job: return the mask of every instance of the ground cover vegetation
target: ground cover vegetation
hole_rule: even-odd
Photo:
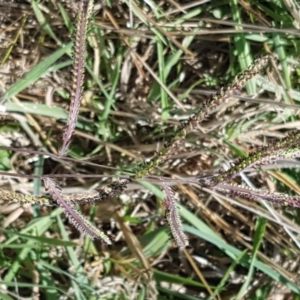
[[[28,297],[35,299],[138,299],[264,299],[276,296],[289,297],[299,295],[297,262],[299,249],[298,235],[298,169],[299,144],[298,118],[299,84],[298,39],[300,24],[299,7],[293,2],[247,3],[233,0],[229,3],[137,2],[132,1],[116,3],[82,0],[77,3],[69,1],[0,2],[5,12],[1,15],[3,47],[0,54],[1,76],[1,168],[2,234],[1,238],[2,274],[1,296],[5,299]]]

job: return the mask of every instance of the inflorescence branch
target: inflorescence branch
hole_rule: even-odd
[[[93,7],[93,0],[79,0],[79,6],[78,13],[76,19],[77,26],[76,27],[73,55],[72,79],[72,83],[70,91],[71,96],[71,100],[68,117],[67,123],[64,131],[62,145],[58,153],[60,156],[64,156],[67,151],[69,143],[75,128],[82,97],[83,95],[83,86],[85,70],[84,63],[85,65],[86,38],[89,21]]]
[[[185,139],[186,135],[196,128],[198,124],[215,111],[219,106],[227,101],[231,95],[241,90],[248,80],[252,78],[267,66],[269,61],[269,55],[257,57],[250,66],[235,77],[232,83],[222,88],[216,93],[208,98],[199,111],[182,124],[175,134],[153,158],[148,162],[139,166],[131,179],[116,180],[107,186],[85,192],[68,195],[62,195],[61,190],[55,182],[47,177],[43,177],[44,184],[51,197],[45,196],[41,197],[24,195],[19,193],[4,191],[0,189],[0,198],[6,201],[22,203],[38,203],[42,205],[59,205],[69,219],[80,231],[93,239],[98,237],[108,244],[112,244],[110,240],[102,231],[97,228],[77,209],[76,204],[87,203],[94,203],[118,195],[124,191],[130,180],[141,179],[144,175],[148,175],[156,167],[166,161],[168,158]],[[272,163],[280,159],[300,156],[300,133],[296,132],[257,151],[252,153],[248,157],[237,160],[229,170],[217,174],[199,182],[203,187],[211,188],[228,195],[244,197],[250,199],[262,198],[266,200],[296,207],[300,207],[300,196],[291,196],[281,193],[273,193],[259,189],[253,189],[239,185],[235,185],[228,182],[248,168],[258,168],[259,166]],[[59,151],[60,157],[66,154],[68,145],[72,137],[76,123],[83,92],[85,53],[87,31],[93,5],[93,0],[80,0],[76,21],[77,23],[74,44],[74,53],[72,73],[71,100],[68,118],[63,136],[62,145]],[[172,189],[161,179],[162,190],[165,194],[164,205],[166,219],[172,234],[179,247],[183,248],[188,245],[188,240],[183,231]]]
[[[241,89],[246,83],[246,82],[252,78],[268,65],[269,59],[269,55],[264,55],[266,56],[261,56],[255,59],[253,63],[245,70],[237,75],[234,79],[232,83],[222,88],[216,93],[210,96],[206,101],[201,108],[197,113],[190,117],[188,121],[183,123],[180,129],[178,129],[174,136],[165,145],[150,161],[144,164],[137,170],[135,174],[135,178],[138,179],[147,174],[155,167],[162,163],[169,157],[171,153],[175,152],[176,148],[183,142],[187,134],[196,128],[200,122],[201,122],[212,113],[214,112],[216,108],[227,101],[231,95],[241,90]]]
[[[237,160],[228,170],[221,172],[216,176],[212,179],[206,180],[204,184],[207,187],[212,187],[217,185],[222,182],[226,182],[230,180],[236,176],[241,172],[249,168],[257,168],[264,165],[273,163],[281,159],[286,159],[298,157],[300,156],[300,147],[299,143],[300,139],[300,133],[293,132],[288,136],[280,140],[274,142],[269,145],[264,147],[260,150],[252,153],[247,157]]]

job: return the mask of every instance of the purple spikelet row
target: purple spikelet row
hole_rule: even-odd
[[[211,187],[215,186],[224,181],[226,182],[230,180],[236,176],[241,172],[248,168],[256,168],[260,166],[273,163],[280,159],[288,159],[298,157],[300,156],[300,152],[299,139],[300,133],[298,132],[290,135],[285,138],[275,142],[271,143],[267,146],[257,151],[252,153],[247,157],[238,159],[231,168],[225,171],[221,171],[218,175],[212,179],[209,179],[203,184],[207,187]]]
[[[77,22],[75,39],[73,48],[74,52],[72,72],[71,101],[68,118],[66,126],[63,134],[63,138],[62,145],[58,153],[60,156],[64,156],[66,154],[69,143],[75,128],[83,92],[84,71],[85,71],[84,65],[86,44],[86,38],[88,23],[91,13],[93,5],[93,0],[82,0],[78,3],[79,7],[78,14],[76,20]]]
[[[65,201],[72,202],[80,204],[87,203],[95,203],[112,197],[118,195],[122,193],[126,187],[128,183],[128,180],[118,180],[113,182],[106,186],[88,191],[81,193],[76,193],[69,195],[67,195],[63,197]]]
[[[233,196],[237,196],[245,198],[251,200],[256,200],[259,198],[272,202],[282,204],[280,205],[295,207],[300,207],[300,196],[291,196],[284,193],[275,192],[271,192],[267,190],[250,188],[244,186],[226,183],[222,183],[215,187],[214,189],[225,194]]]
[[[163,204],[165,208],[165,216],[173,237],[177,244],[180,248],[185,248],[189,244],[187,236],[184,234],[180,217],[178,213],[178,209],[177,209],[175,200],[174,199],[174,194],[172,190],[169,186],[167,186],[165,182],[162,182],[162,187],[164,192],[166,196],[163,202]]]
[[[49,193],[52,197],[63,210],[66,215],[72,224],[82,233],[88,235],[91,239],[95,239],[100,238],[108,244],[112,244],[110,240],[102,231],[97,228],[90,222],[85,218],[83,216],[77,209],[74,203],[70,202],[66,202],[62,196],[61,191],[57,184],[53,180],[49,178],[43,178],[44,184]]]

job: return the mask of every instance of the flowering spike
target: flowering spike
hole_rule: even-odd
[[[80,204],[87,203],[93,203],[104,200],[113,196],[118,195],[123,192],[126,187],[128,183],[128,180],[118,180],[120,181],[115,181],[108,185],[103,187],[87,191],[80,193],[75,193],[66,195],[62,195],[64,201],[70,203],[76,203]],[[58,204],[50,197],[46,196],[41,196],[25,195],[20,193],[7,191],[0,189],[0,198],[1,200],[23,204],[27,203],[45,205],[50,206],[54,206]]]
[[[71,138],[75,128],[83,92],[84,71],[85,71],[84,65],[86,45],[86,39],[88,23],[92,11],[93,5],[93,0],[81,0],[78,5],[79,5],[75,38],[74,45],[74,54],[72,72],[71,100],[71,101],[67,123],[64,132],[62,145],[58,153],[61,156],[65,155]]]
[[[239,173],[248,168],[256,168],[260,166],[273,163],[280,159],[288,159],[298,157],[300,156],[300,147],[299,145],[300,133],[295,133],[294,135],[290,135],[285,138],[270,144],[266,147],[264,147],[258,151],[252,153],[247,157],[243,158],[239,158],[235,164],[230,168],[226,171],[221,172],[220,174],[212,179],[213,180],[209,179],[203,184],[208,187],[212,187],[224,181],[226,182],[230,180],[239,174]]]
[[[282,204],[280,205],[295,207],[300,207],[300,196],[296,195],[297,196],[291,196],[284,193],[275,192],[271,192],[267,190],[251,188],[239,185],[224,183],[222,183],[212,188],[224,194],[233,196],[237,196],[252,200],[256,200],[259,198],[272,202]]]
[[[5,201],[14,202],[22,204],[30,203],[33,204],[48,205],[50,206],[55,205],[55,201],[47,197],[42,196],[44,197],[29,195],[25,195],[20,193],[7,191],[5,190],[0,189],[0,199]]]
[[[246,83],[246,82],[252,78],[268,65],[269,61],[269,55],[264,55],[266,56],[261,56],[254,60],[254,62],[245,70],[239,74],[234,78],[233,82],[225,87],[221,88],[217,93],[209,97],[201,108],[197,113],[190,117],[188,121],[183,123],[182,126],[175,134],[171,139],[148,163],[142,164],[140,168],[139,167],[135,174],[135,179],[139,179],[144,175],[148,173],[155,167],[166,160],[170,155],[184,140],[186,135],[196,128],[196,126],[208,116],[219,106],[227,101],[232,94],[240,90]]]
[[[110,240],[102,231],[97,228],[90,222],[85,218],[83,216],[77,209],[74,203],[70,202],[66,202],[62,196],[60,188],[57,185],[52,179],[45,177],[47,178],[43,178],[44,183],[46,188],[53,198],[63,210],[66,215],[72,224],[82,233],[88,235],[91,239],[100,238],[108,244],[112,244]]]
[[[174,194],[172,190],[169,186],[167,186],[165,182],[162,182],[162,186],[164,193],[165,191],[166,196],[163,202],[163,204],[165,208],[165,216],[168,224],[170,228],[172,234],[177,244],[180,248],[184,248],[189,245],[187,236],[184,233],[182,228],[182,224],[174,198]]]
[[[93,203],[118,195],[122,193],[126,187],[128,183],[128,180],[117,180],[119,181],[115,181],[110,184],[106,186],[88,191],[81,193],[76,193],[68,195],[63,196],[64,200],[69,202],[80,203],[78,204],[85,203]]]

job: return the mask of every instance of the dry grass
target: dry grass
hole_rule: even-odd
[[[43,104],[68,110],[68,86],[70,79],[70,57],[66,54],[57,59],[50,70],[37,76],[36,80],[6,98],[3,92],[3,107],[16,122],[4,122],[1,127],[0,142],[3,146],[18,147],[26,151],[0,151],[0,166],[2,170],[20,174],[62,174],[60,182],[65,192],[76,192],[110,181],[97,178],[83,178],[75,175],[118,175],[133,171],[137,163],[152,156],[172,133],[181,120],[186,119],[201,105],[207,94],[230,81],[250,57],[269,50],[279,59],[263,74],[247,86],[248,96],[245,91],[223,106],[188,137],[187,142],[155,173],[180,179],[174,188],[182,205],[200,222],[205,224],[230,246],[251,254],[257,242],[257,216],[263,216],[268,220],[257,256],[270,269],[269,273],[255,267],[243,299],[289,299],[296,292],[299,281],[299,249],[292,239],[300,232],[298,210],[272,205],[267,209],[262,203],[229,198],[201,188],[194,184],[185,184],[184,176],[201,176],[228,167],[231,160],[286,134],[290,130],[299,126],[296,104],[299,99],[299,51],[296,7],[285,6],[286,12],[278,19],[272,13],[277,7],[275,1],[255,6],[239,0],[238,11],[234,10],[234,0],[229,4],[163,1],[151,8],[147,5],[114,2],[110,8],[97,1],[95,7],[95,17],[90,31],[87,62],[90,68],[85,85],[85,97],[80,110],[80,118],[71,146],[70,157],[114,168],[112,170],[71,162],[61,163],[48,158],[43,159],[31,154],[27,149],[37,149],[56,154],[63,125],[63,110],[49,110]],[[218,245],[211,239],[189,233],[190,247],[181,252],[168,238],[158,193],[148,180],[146,188],[141,183],[131,184],[122,197],[101,203],[95,207],[83,206],[82,210],[115,241],[109,249],[100,243],[91,243],[60,217],[57,209],[32,207],[28,205],[7,204],[1,207],[2,227],[10,229],[1,236],[3,246],[1,273],[3,295],[7,293],[7,299],[59,299],[131,299],[206,299],[220,282],[225,282],[213,299],[230,299],[237,296],[249,274],[251,258],[241,258],[243,264],[237,264],[237,255]],[[72,28],[62,17],[58,1],[51,0],[31,7],[27,1],[0,1],[0,83],[3,91],[22,82],[22,76],[56,51],[60,45],[70,43]],[[257,187],[298,192],[298,170],[255,170],[245,175]],[[31,193],[43,192],[38,180],[2,176],[2,182],[11,185],[14,190]],[[247,25],[237,32],[233,22],[238,22],[237,18]],[[30,221],[35,221],[40,231],[33,230]],[[184,221],[199,229],[193,219]],[[43,27],[37,17],[45,16]],[[285,282],[285,278],[295,283],[294,287]],[[75,178],[69,178],[63,174],[73,174]],[[279,274],[278,281],[274,281],[274,274]],[[67,15],[72,18],[72,11],[67,10]],[[63,241],[77,243],[72,246]],[[265,84],[257,86],[264,78]],[[40,235],[50,240],[41,240]],[[132,20],[134,28],[128,26]],[[284,25],[279,31],[281,20]],[[226,273],[232,267],[232,272]]]

